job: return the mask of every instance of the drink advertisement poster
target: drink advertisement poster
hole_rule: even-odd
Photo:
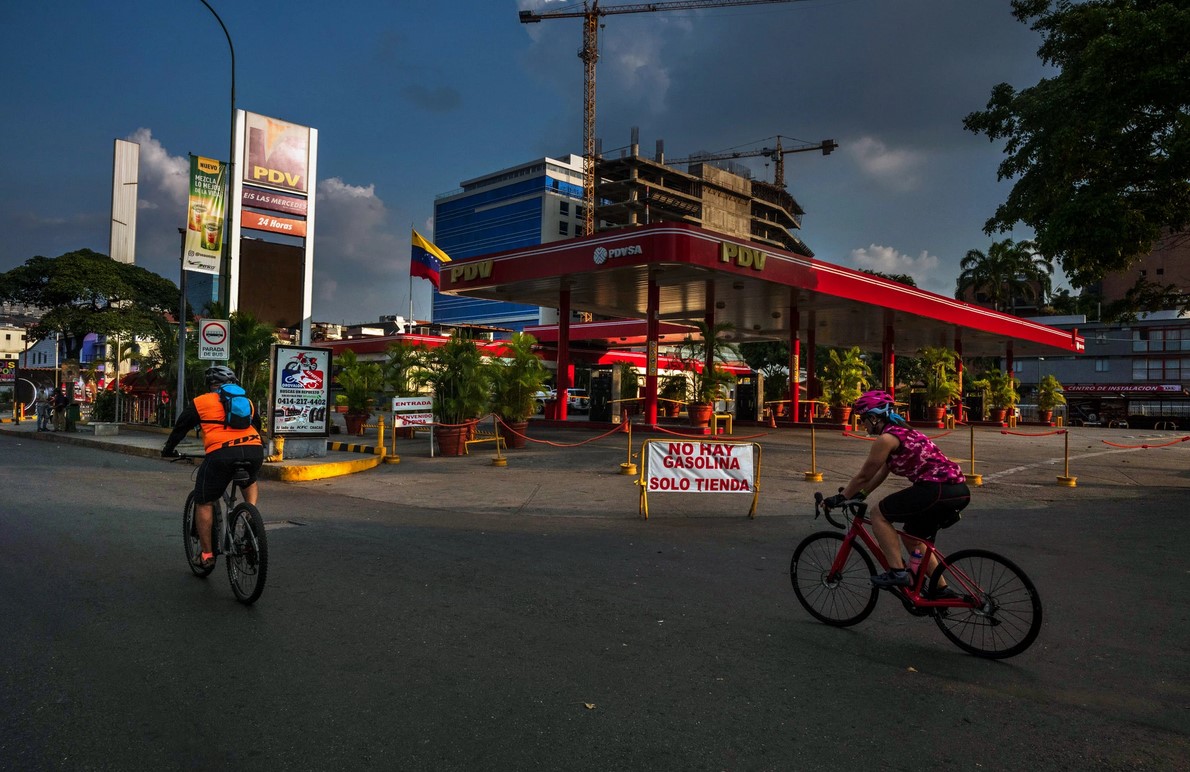
[[[272,433],[281,436],[324,436],[328,434],[329,418],[328,413],[331,352],[328,348],[275,345],[273,349],[272,370],[274,374],[272,401]]]
[[[183,269],[211,274],[218,274],[223,243],[227,166],[221,161],[190,155],[190,187],[187,214],[187,226],[184,252]]]

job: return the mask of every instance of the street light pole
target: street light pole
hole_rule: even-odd
[[[186,312],[187,308],[186,287],[185,250],[186,228],[177,228],[181,238],[181,257],[180,298],[178,322],[178,355],[177,388],[175,399],[175,422],[183,409],[184,398],[185,372]]]
[[[220,273],[220,301],[224,309],[224,313],[230,314],[230,276],[231,272],[229,239],[232,229],[229,215],[232,208],[230,197],[235,166],[235,124],[236,120],[235,71],[235,55],[231,37],[223,21],[207,0],[200,0],[216,19],[224,33],[228,43],[231,56],[231,98],[230,137],[226,180],[227,184],[225,222],[225,228],[221,253],[222,269]]]

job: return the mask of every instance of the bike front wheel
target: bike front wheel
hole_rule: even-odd
[[[934,618],[944,635],[963,650],[985,658],[1005,658],[1014,656],[1026,650],[1038,636],[1042,622],[1042,605],[1035,587],[1022,570],[1006,558],[986,550],[961,550],[946,558],[946,563],[936,569],[931,579],[931,587],[937,588],[941,582],[973,604],[968,607],[948,607],[935,609]]]
[[[229,530],[230,544],[225,557],[230,584],[238,601],[246,605],[254,603],[262,594],[267,574],[268,556],[267,543],[263,520],[257,508],[243,501],[235,507],[229,517],[230,526]]]
[[[185,504],[182,524],[183,540],[187,562],[192,572],[197,576],[206,578],[213,570],[215,564],[203,567],[200,561],[201,545],[198,535],[195,520],[195,508],[196,500],[193,490],[188,496]]]
[[[832,566],[844,540],[844,535],[831,532],[820,532],[807,537],[794,551],[790,569],[791,580],[798,600],[811,615],[829,625],[843,627],[859,623],[872,612],[878,599],[878,589],[871,584],[871,576],[876,572],[872,560],[862,548],[853,543],[845,562],[839,572],[832,572]]]

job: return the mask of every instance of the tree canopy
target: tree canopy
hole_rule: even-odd
[[[37,256],[0,275],[0,299],[45,309],[42,319],[30,329],[31,340],[39,341],[56,332],[66,337],[68,357],[76,357],[86,334],[153,336],[159,331],[162,313],[176,311],[181,295],[173,282],[136,265],[121,263],[88,249],[82,249],[53,258]]]
[[[995,310],[1015,310],[1016,297],[1025,297],[1040,306],[1047,298],[1051,288],[1052,263],[1036,253],[1034,243],[1027,241],[1017,242],[1008,239],[992,244],[987,253],[974,249],[968,251],[960,264],[961,271],[956,284],[956,297],[961,299],[965,291],[970,290],[987,298]]]
[[[1186,41],[1190,39],[1190,6],[1183,0],[1012,0],[1013,16],[1043,35],[1038,57],[1059,72],[1020,92],[1005,82],[994,87],[986,110],[969,114],[963,121],[967,130],[1005,142],[1005,156],[998,170],[999,179],[1016,179],[1008,197],[984,226],[989,235],[1010,230],[1018,221],[1032,227],[1039,253],[1058,261],[1074,286],[1087,287],[1108,272],[1127,268],[1134,259],[1148,253],[1161,235],[1185,231],[1190,224],[1190,62]]]

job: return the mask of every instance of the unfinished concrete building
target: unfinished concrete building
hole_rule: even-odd
[[[595,172],[598,228],[602,231],[660,222],[681,222],[812,258],[813,253],[793,232],[801,227],[800,218],[805,212],[783,186],[751,179],[747,169],[734,163],[727,169],[714,165],[723,161],[687,159],[672,166],[666,164],[660,142],[654,158],[641,157],[638,144],[634,142],[616,158],[597,157]]]

